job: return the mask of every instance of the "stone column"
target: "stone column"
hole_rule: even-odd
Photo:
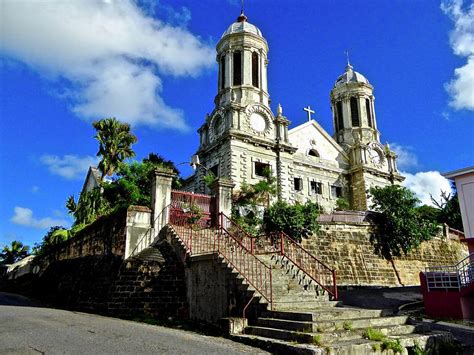
[[[216,200],[216,207],[215,211],[217,216],[222,212],[229,217],[231,216],[232,208],[232,190],[235,185],[232,180],[224,178],[220,178],[216,180],[212,186],[212,190]]]
[[[154,178],[152,185],[151,198],[151,202],[153,213],[153,218],[152,222],[155,233],[157,235],[163,226],[167,224],[169,219],[169,209],[165,210],[165,207],[169,206],[171,202],[171,186],[173,177],[176,175],[171,169],[163,168],[156,168]]]

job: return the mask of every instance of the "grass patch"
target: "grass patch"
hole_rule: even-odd
[[[374,341],[380,341],[385,339],[386,337],[379,329],[375,329],[371,327],[368,327],[364,332],[362,336],[366,339]]]
[[[375,352],[379,351],[380,353],[381,348],[381,344],[377,343],[373,343],[375,344],[372,344],[372,350]]]
[[[405,348],[403,347],[398,339],[396,340],[386,339],[382,341],[381,350],[383,351],[387,350],[391,350],[395,353],[399,353],[401,354],[404,350]]]
[[[343,324],[343,329],[349,331],[351,331],[353,329],[353,325],[351,321],[344,321]]]
[[[314,335],[312,341],[313,344],[319,346],[323,345],[322,344],[322,339],[320,335]]]
[[[415,343],[412,349],[411,348],[411,353],[414,355],[427,355],[427,352],[423,349],[420,346],[416,341]]]

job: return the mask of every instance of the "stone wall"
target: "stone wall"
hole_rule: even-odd
[[[0,285],[3,291],[25,294],[29,296],[63,308],[120,317],[132,318],[142,316],[150,316],[159,318],[170,317],[187,318],[189,313],[186,297],[186,288],[184,267],[169,244],[161,243],[155,250],[153,258],[145,260],[134,258],[123,260],[121,256],[113,255],[91,255],[78,258],[52,261],[39,275],[31,275],[26,279],[22,279],[6,282]]]
[[[330,223],[321,223],[321,229],[318,234],[302,241],[303,246],[322,261],[337,270],[337,279],[338,285],[382,286],[400,286],[397,276],[391,263],[375,254],[370,238],[373,228],[369,223],[344,223],[332,222]],[[404,257],[395,260],[394,264],[404,286],[419,285],[419,273],[429,266],[440,265],[453,265],[467,255],[467,246],[455,239],[440,237],[435,237]]]

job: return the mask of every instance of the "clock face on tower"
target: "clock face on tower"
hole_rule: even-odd
[[[373,164],[378,166],[382,164],[382,158],[381,153],[377,150],[373,148],[369,148],[368,152],[370,161],[373,163]]]
[[[253,130],[259,133],[263,133],[267,127],[267,123],[264,117],[258,113],[255,112],[251,114],[250,119],[250,125]]]

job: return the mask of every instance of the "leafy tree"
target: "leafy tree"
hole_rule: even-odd
[[[68,211],[69,214],[74,215],[75,212],[77,208],[77,205],[74,198],[74,195],[70,195],[67,200],[66,203],[66,207]]]
[[[320,229],[317,220],[321,210],[318,204],[309,201],[304,204],[299,204],[291,205],[284,201],[279,201],[272,205],[269,209],[265,211],[264,220],[264,224],[266,232],[275,232],[282,231],[295,240],[300,242],[302,238],[317,232]]]
[[[116,118],[107,118],[92,123],[97,132],[95,137],[99,143],[99,149],[97,156],[101,157],[98,167],[102,174],[101,179],[105,176],[112,176],[125,159],[136,156],[131,147],[137,140],[136,136],[132,135],[130,129],[130,125],[119,122]]]
[[[22,242],[14,240],[16,241],[12,241],[10,245],[5,245],[0,255],[0,264],[12,264],[24,258],[29,255],[29,246],[24,246]]]
[[[442,192],[440,201],[435,200],[432,196],[431,198],[433,202],[439,209],[439,213],[437,219],[439,223],[445,223],[449,226],[453,228],[458,230],[463,231],[462,218],[459,202],[458,194],[455,188],[453,188],[455,194],[449,194],[445,192]]]
[[[350,209],[350,204],[348,200],[344,198],[341,197],[336,200],[336,210],[342,211],[346,211]]]
[[[372,219],[377,228],[371,238],[376,253],[387,260],[391,262],[400,283],[402,283],[394,264],[393,258],[408,254],[411,250],[419,246],[423,241],[427,241],[438,231],[439,227],[437,224],[423,217],[417,206],[420,202],[413,192],[406,188],[396,185],[391,185],[384,187],[374,187],[369,190],[372,200],[372,204],[371,208],[377,213],[372,214]]]
[[[41,243],[35,245],[33,249],[34,254],[41,255],[49,252],[55,248],[58,245],[69,239],[71,235],[70,234],[67,229],[61,226],[53,226],[47,233],[43,238]]]
[[[276,195],[277,191],[276,183],[276,179],[269,168],[264,168],[263,174],[265,178],[261,180],[255,184],[251,185],[243,183],[239,192],[234,195],[234,203],[241,206],[250,205],[263,205],[267,208],[270,206],[271,197]]]
[[[103,195],[101,191],[101,187],[96,187],[90,191],[82,193],[77,204],[74,214],[75,224],[89,224],[95,221],[98,217],[109,214],[112,210],[112,207],[110,203]]]

